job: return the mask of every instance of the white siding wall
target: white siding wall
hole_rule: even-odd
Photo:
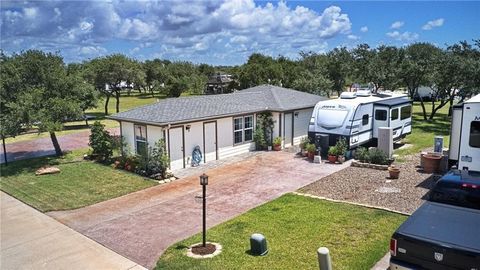
[[[233,117],[224,117],[216,120],[217,124],[217,135],[218,155],[219,159],[227,158],[250,151],[255,149],[255,142],[233,145]],[[191,166],[191,160],[192,152],[195,146],[199,145],[203,154],[203,122],[189,123],[191,131],[187,131],[185,127],[187,124],[183,125],[185,137],[185,161],[187,167]],[[311,115],[312,109],[298,110],[298,117],[295,117],[294,124],[294,141],[296,145],[300,142],[300,138],[307,135],[308,125]],[[134,124],[130,122],[122,122],[122,134],[131,152],[135,153],[134,128]],[[150,146],[153,146],[159,139],[163,138],[163,131],[161,127],[147,125],[147,140]],[[280,127],[279,117],[283,118],[283,114],[276,112],[272,113],[274,122],[275,122],[273,136],[275,137],[283,135],[285,124],[282,118],[281,128]],[[256,123],[256,115],[254,115],[254,127]],[[170,142],[166,141],[167,145]]]
[[[222,118],[217,120],[218,140],[217,144],[218,142],[219,159],[227,158],[238,154],[245,153],[251,150],[255,150],[255,143],[246,143],[233,146],[233,120],[232,116],[227,118]]]
[[[203,122],[194,122],[186,125],[190,125],[190,129],[188,132],[185,127],[184,129],[185,139],[185,145],[184,147],[185,151],[186,167],[190,167],[192,163],[191,164],[192,153],[195,147],[198,145],[203,155]],[[202,161],[203,163],[203,158]]]
[[[135,148],[134,129],[134,124],[130,122],[126,122],[122,121],[121,124],[121,132],[122,136],[124,139],[126,144],[126,148],[128,148],[124,150],[131,152],[129,153],[133,154],[135,153]]]
[[[148,146],[150,147],[154,147],[157,142],[161,139],[163,138],[163,131],[161,127],[155,126],[147,125],[147,138]]]
[[[296,111],[293,113],[294,121],[294,137],[293,139],[294,145],[298,145],[300,142],[301,138],[307,136],[308,134],[308,130],[309,122],[311,118],[313,110],[313,108],[309,108],[311,109],[307,109]],[[295,116],[295,113],[298,113],[298,116]]]

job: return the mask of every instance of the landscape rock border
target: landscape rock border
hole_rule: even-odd
[[[211,244],[215,246],[216,249],[214,253],[205,255],[201,255],[195,254],[192,252],[192,247],[202,244],[203,243],[196,243],[188,247],[186,256],[196,259],[203,259],[212,258],[218,255],[222,252],[222,247],[219,243],[211,242],[206,242],[207,244]]]
[[[364,163],[357,160],[353,160],[351,164],[351,166],[355,167],[359,167],[368,168],[379,170],[388,170],[389,165],[383,165],[367,163]]]

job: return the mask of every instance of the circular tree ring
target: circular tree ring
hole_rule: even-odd
[[[192,248],[203,245],[201,244],[203,243],[197,243],[192,245],[188,247],[187,252],[187,256],[192,258],[199,259],[214,258],[212,257],[216,256],[222,252],[222,246],[218,243],[210,242],[206,242],[207,246],[209,245],[213,245],[215,247],[215,251],[214,249],[213,253],[201,255],[199,254],[195,254],[192,250]]]

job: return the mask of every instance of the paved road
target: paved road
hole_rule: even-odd
[[[53,217],[77,231],[148,268],[154,267],[157,260],[167,247],[201,230],[201,204],[195,202],[195,196],[202,194],[197,174],[166,184],[157,186],[94,205],[76,210],[48,213]],[[313,164],[301,158],[296,158],[293,153],[279,152],[268,152],[234,163],[205,171],[210,176],[207,191],[207,223],[210,227],[230,219],[250,209],[315,181],[327,175],[344,168],[349,165]]]
[[[144,268],[75,231],[4,193],[0,192],[1,205],[0,238],[1,246],[0,265],[2,270],[38,269],[67,269],[71,270],[100,269],[140,270]]]
[[[54,155],[55,153],[50,137],[12,143],[6,145],[7,153],[7,160],[10,161],[20,160],[44,156]],[[69,134],[57,137],[62,150],[67,151],[88,147],[90,131],[83,131],[77,133]],[[3,147],[0,147],[0,163],[4,163]],[[119,128],[108,129],[111,134],[119,134]]]

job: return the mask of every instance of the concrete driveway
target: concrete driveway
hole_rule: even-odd
[[[117,252],[148,268],[153,268],[157,260],[167,247],[200,231],[201,227],[201,205],[195,201],[195,196],[202,194],[197,174],[174,182],[154,187],[84,208],[75,210],[49,213],[52,217]],[[209,182],[207,189],[207,225],[210,227],[230,219],[250,209],[315,181],[327,175],[344,168],[349,165],[314,164],[286,152],[267,152],[235,163],[208,170]]]
[[[108,249],[40,212],[0,191],[1,206],[0,235],[1,248],[0,257],[0,268],[4,270],[35,269],[67,269],[71,270],[96,269],[108,269],[137,270],[146,269]]]

